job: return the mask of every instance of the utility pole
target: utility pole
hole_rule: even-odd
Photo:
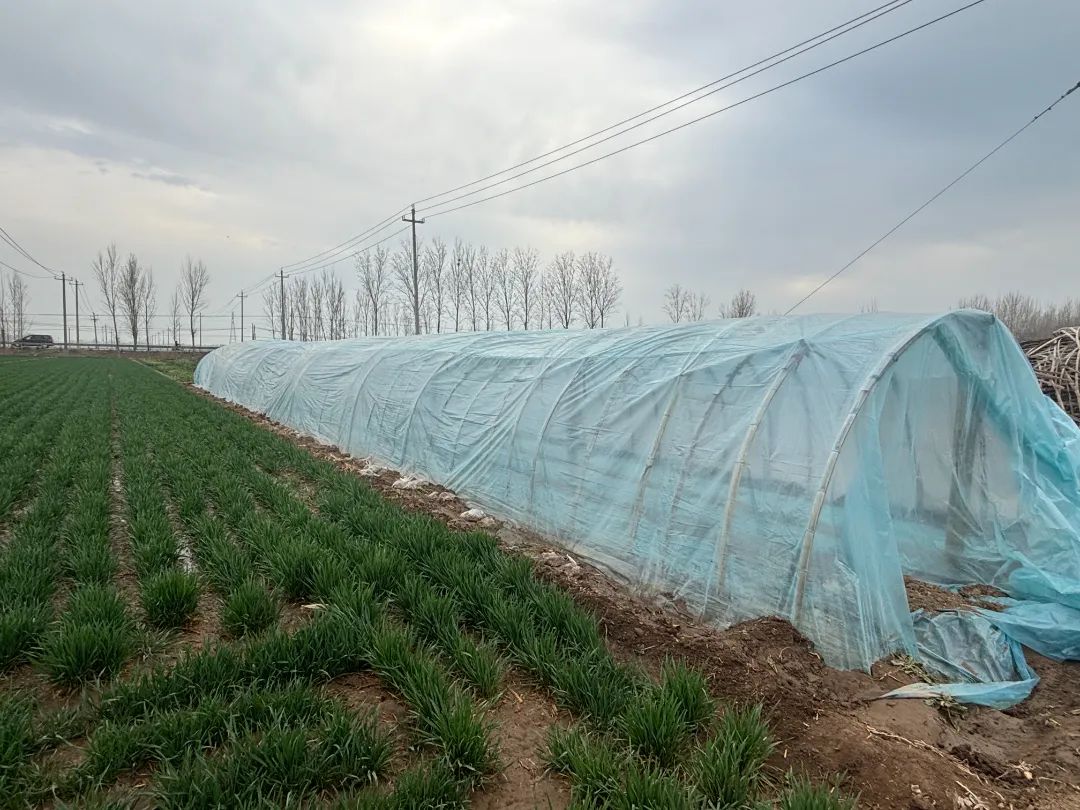
[[[235,312],[230,312],[230,336],[229,341],[230,343],[235,342],[236,338]]]
[[[66,350],[68,346],[67,316],[66,301],[66,291],[67,283],[66,274],[62,271],[61,276],[62,289],[63,335],[63,346]]]
[[[95,347],[97,346],[98,342],[97,318],[96,313],[92,313],[91,317],[94,327],[94,339]]]
[[[199,315],[199,328],[198,332],[199,336],[199,344],[201,348],[203,344],[203,316],[201,312]]]
[[[286,335],[285,330],[285,293],[283,268],[279,269],[280,283],[280,311],[281,331],[280,336],[283,341]]]
[[[402,220],[411,224],[412,236],[412,262],[413,266],[412,283],[414,334],[420,334],[419,299],[419,281],[417,248],[416,225],[423,224],[425,220],[416,218],[415,205],[411,205],[411,216],[403,216]]]
[[[81,345],[81,332],[79,314],[79,287],[84,284],[76,279],[72,279],[67,282],[75,288],[75,308],[76,330],[76,346]]]
[[[245,294],[242,289],[239,294],[240,304],[240,339],[242,343],[244,340],[244,300]]]
[[[256,340],[256,325],[252,322],[251,329],[251,340],[254,341]]]

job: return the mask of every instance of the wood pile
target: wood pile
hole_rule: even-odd
[[[1080,425],[1080,327],[1074,326],[1057,329],[1049,339],[1026,342],[1023,347],[1044,393],[1056,401],[1064,411]]]

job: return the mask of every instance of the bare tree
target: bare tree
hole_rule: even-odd
[[[142,270],[134,253],[130,255],[120,269],[117,285],[117,291],[120,310],[126,321],[127,327],[132,337],[133,350],[137,350],[139,331],[144,300],[144,288],[145,282]]]
[[[873,297],[859,305],[859,312],[865,314],[872,313],[876,313],[879,311],[878,306],[878,302],[876,297]]]
[[[324,267],[321,277],[315,277],[309,284],[310,324],[310,335],[312,340],[317,341],[325,339],[324,308],[325,274],[329,271]]]
[[[180,314],[181,310],[180,297],[180,291],[178,287],[173,289],[170,299],[170,328],[171,340],[175,347],[179,345],[180,323]]]
[[[621,285],[614,271],[611,257],[593,252],[588,252],[578,257],[576,264],[576,279],[577,303],[586,328],[603,327],[608,317],[617,305],[621,292]]]
[[[745,318],[753,316],[757,312],[756,297],[750,290],[744,289],[740,289],[732,298],[729,304],[725,307],[721,306],[721,316],[727,318]]]
[[[6,308],[9,314],[11,341],[21,338],[30,327],[28,313],[30,298],[28,287],[19,274],[13,272],[8,276],[6,284],[7,292],[7,299]]]
[[[599,278],[596,296],[596,308],[599,314],[600,328],[604,328],[608,318],[618,305],[622,290],[621,283],[613,268],[613,259],[609,256],[599,255],[597,271]]]
[[[423,257],[423,271],[430,294],[429,298],[434,311],[434,323],[436,334],[441,332],[446,286],[446,276],[447,246],[441,238],[435,236],[429,247],[425,249]]]
[[[483,278],[487,271],[488,261],[487,250],[485,246],[481,246],[474,252],[473,261],[468,264],[467,279],[467,298],[469,317],[472,332],[478,331],[481,308]]]
[[[491,331],[492,325],[493,303],[495,299],[497,284],[497,280],[495,267],[496,263],[496,255],[489,256],[486,248],[482,248],[481,252],[485,261],[476,265],[476,276],[479,292],[479,308],[482,313],[485,331]]]
[[[191,345],[195,346],[196,327],[195,320],[197,315],[205,308],[206,302],[205,297],[209,279],[208,271],[201,259],[194,262],[189,255],[182,266],[180,284],[182,306],[189,319],[189,326],[191,337]]]
[[[578,286],[578,270],[575,264],[575,256],[571,250],[554,256],[549,271],[549,301],[557,323],[568,330],[574,319],[574,311],[580,297]]]
[[[513,260],[513,279],[522,316],[523,328],[527,330],[529,326],[531,312],[536,303],[536,294],[539,260],[536,250],[530,247],[518,247],[514,249]]]
[[[578,308],[585,327],[589,329],[596,328],[599,324],[600,316],[597,304],[600,276],[598,269],[597,255],[592,252],[587,252],[577,257],[576,268],[576,290],[578,298]]]
[[[491,268],[493,276],[494,296],[500,313],[508,331],[512,329],[513,320],[517,304],[517,290],[512,272],[510,267],[509,254],[506,249],[500,249],[492,258]]]
[[[706,294],[702,293],[696,294],[688,294],[686,299],[687,303],[687,315],[686,320],[691,321],[700,321],[704,319],[711,300]]]
[[[145,341],[148,351],[150,347],[150,335],[151,323],[156,315],[157,307],[156,287],[152,269],[148,266],[143,272],[141,288],[142,296],[141,304]]]
[[[406,239],[401,242],[400,249],[391,256],[391,264],[394,277],[397,282],[398,290],[408,309],[413,315],[412,327],[407,331],[412,332],[416,329],[415,323],[426,304],[428,283],[423,273],[414,278],[413,268],[412,243]],[[417,247],[418,255],[421,248],[419,243]]]
[[[469,276],[473,273],[474,251],[471,245],[455,240],[448,282],[449,304],[453,316],[455,333],[460,331],[463,308],[467,305],[468,287]]]
[[[265,315],[270,324],[271,336],[276,338],[280,326],[281,304],[281,293],[278,284],[271,284],[263,291],[263,302]],[[280,336],[284,340],[284,334]]]
[[[348,317],[348,309],[344,287],[340,280],[334,272],[327,281],[324,293],[327,309],[327,322],[330,340],[340,340],[346,338],[346,328]]]
[[[287,297],[291,310],[291,315],[300,341],[308,341],[313,339],[312,324],[312,315],[310,301],[310,288],[307,277],[291,278]]]
[[[9,332],[9,320],[7,283],[8,285],[7,273],[0,267],[0,349],[14,339]]]
[[[119,305],[117,289],[120,264],[115,244],[109,244],[103,254],[100,250],[96,259],[92,265],[92,269],[98,284],[105,308],[112,320],[114,337],[117,351],[119,351],[119,332],[117,321]]]
[[[354,291],[353,312],[353,321],[352,338],[370,335],[370,303],[362,289],[358,289]]]
[[[665,291],[665,297],[663,307],[664,311],[673,323],[679,323],[686,320],[688,309],[688,299],[691,294],[679,284],[674,284]]]
[[[380,316],[383,312],[389,284],[387,268],[388,260],[388,251],[380,246],[373,251],[366,251],[357,258],[356,267],[361,289],[366,301],[366,310],[370,313],[371,335],[380,335]]]

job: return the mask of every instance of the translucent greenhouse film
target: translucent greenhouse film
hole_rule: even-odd
[[[1017,599],[1080,608],[1080,431],[1040,392],[1026,359],[1008,331],[988,314],[965,310],[940,316],[890,315],[772,317],[610,330],[480,333],[306,343],[263,341],[230,344],[203,358],[194,375],[198,386],[349,452],[444,485],[496,515],[518,522],[641,586],[672,594],[717,626],[766,615],[784,616],[813,641],[831,666],[864,669],[891,651],[918,649],[902,577],[909,575],[940,584],[989,583]]]

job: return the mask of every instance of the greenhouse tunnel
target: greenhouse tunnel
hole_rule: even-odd
[[[851,316],[770,317],[608,330],[467,333],[309,343],[269,340],[229,344],[204,357],[195,373],[196,386],[344,450],[445,486],[500,518],[517,522],[646,590],[673,595],[718,627],[765,615],[785,617],[812,640],[830,666],[865,669],[890,652],[917,650],[915,625],[905,593],[904,575],[943,585],[989,583],[1016,599],[1080,610],[1080,431],[1041,393],[1024,355],[1004,326],[986,312],[960,311],[936,316],[876,313]]]

